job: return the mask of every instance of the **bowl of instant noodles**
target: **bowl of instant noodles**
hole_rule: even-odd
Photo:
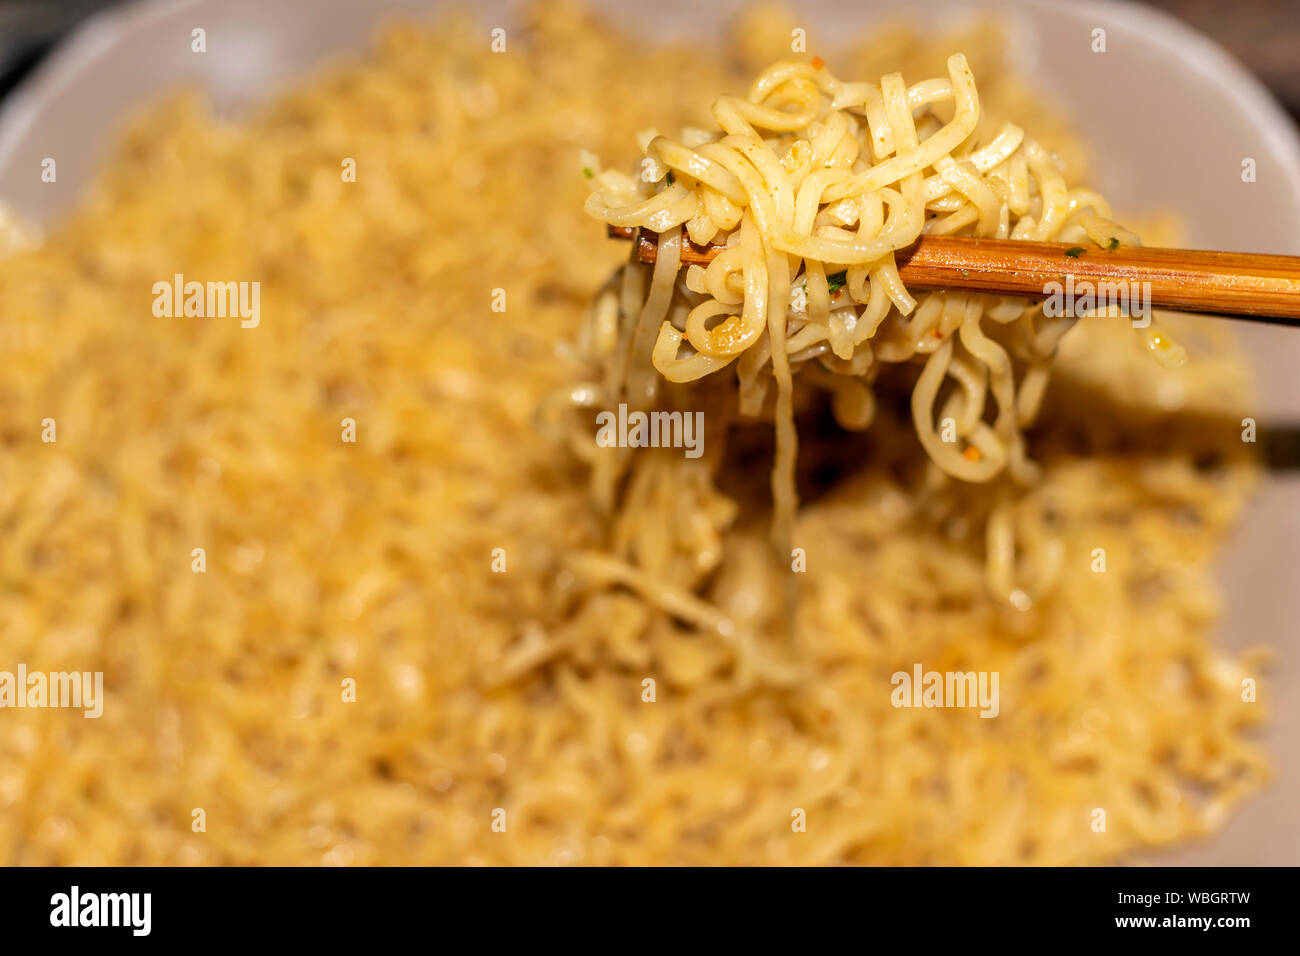
[[[1300,144],[1292,123],[1242,65],[1176,19],[1116,3],[607,3],[143,2],[94,16],[0,107],[0,305],[8,363],[0,419],[0,670],[80,672],[103,681],[93,710],[17,708],[0,727],[0,860],[8,864],[1039,864],[1300,862],[1300,744],[1292,733],[1300,593],[1286,579],[1300,560],[1300,489],[1268,442],[1300,414],[1300,341],[1287,330],[1199,316],[1159,316],[1189,357],[1180,368],[1155,363],[1125,323],[1093,315],[1046,334],[1024,304],[908,294],[885,273],[775,258],[763,222],[797,199],[744,183],[808,175],[805,153],[860,174],[868,158],[916,148],[967,117],[978,142],[945,148],[860,203],[812,205],[837,230],[878,230],[912,201],[928,229],[1106,239],[1251,252],[1300,254]],[[693,314],[699,341],[729,309],[740,327],[780,267],[790,266],[788,348],[760,339],[733,363],[676,352]],[[634,262],[605,226],[653,222],[727,245],[730,264],[666,277]],[[637,448],[623,404],[687,395],[702,423],[683,448]],[[781,84],[836,93],[799,121],[760,102]],[[953,455],[925,444],[948,410],[976,440]],[[939,383],[926,371],[962,322],[962,352]],[[941,693],[950,674],[977,676],[962,703]],[[192,807],[227,821],[196,840]],[[747,123],[768,132],[733,169]],[[983,423],[972,396],[1016,413]]]

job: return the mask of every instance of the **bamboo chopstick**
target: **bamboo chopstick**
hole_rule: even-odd
[[[1300,257],[1244,253],[1121,246],[1113,249],[1031,241],[923,235],[916,243],[894,253],[903,283],[915,288],[943,288],[1042,298],[1053,292],[1052,282],[1077,288],[1081,282],[1138,284],[1150,307],[1238,316],[1265,323],[1300,326]],[[643,230],[609,226],[610,237],[635,240],[638,260],[653,263],[657,256],[657,235]],[[716,245],[698,246],[688,240],[683,243],[681,263],[706,265],[724,248]]]

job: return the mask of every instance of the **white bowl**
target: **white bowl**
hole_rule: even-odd
[[[1300,142],[1290,121],[1255,79],[1210,40],[1166,15],[1131,3],[1101,2],[911,0],[905,7],[876,0],[789,0],[815,48],[819,38],[859,34],[902,13],[911,19],[953,23],[981,10],[1001,13],[1011,32],[1014,69],[1053,97],[1095,149],[1097,184],[1122,210],[1177,209],[1185,217],[1188,245],[1300,255]],[[397,11],[424,11],[438,4],[413,0],[146,0],[100,13],[57,49],[0,110],[0,197],[27,218],[44,223],[74,201],[127,110],[184,81],[203,86],[220,110],[233,110],[286,86],[325,58],[362,48],[378,20]],[[1300,590],[1293,577],[1300,566],[1300,481],[1273,474],[1249,510],[1224,557],[1220,578],[1229,598],[1220,637],[1230,647],[1269,642],[1279,650],[1278,665],[1264,691],[1273,710],[1268,740],[1278,773],[1273,786],[1235,812],[1228,827],[1211,840],[1153,858],[1164,862],[1230,864],[1300,864],[1300,737],[1300,696],[1287,690],[1300,685]],[[1259,369],[1261,421],[1300,420],[1300,331],[1236,324]],[[710,39],[742,5],[741,0],[666,0],[634,4],[594,3],[644,36]],[[513,0],[480,0],[474,7],[487,26],[509,25],[523,3]],[[190,52],[190,32],[198,26],[207,30],[207,54]],[[57,157],[58,182],[40,182],[41,159]],[[1092,31],[1106,30],[1107,52],[1091,52]],[[1256,182],[1241,182],[1244,158],[1256,160]]]

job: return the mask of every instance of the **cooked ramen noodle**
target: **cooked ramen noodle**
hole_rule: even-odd
[[[919,442],[942,472],[964,481],[987,482],[1004,473],[1021,486],[1035,483],[1038,471],[1026,457],[1023,429],[1037,417],[1057,343],[1074,324],[1074,316],[1049,316],[1041,302],[943,290],[914,298],[900,278],[893,254],[925,234],[1097,243],[1111,250],[1138,237],[1110,221],[1108,202],[1093,190],[1068,187],[1056,160],[1017,125],[987,120],[965,55],[948,57],[948,75],[907,86],[896,71],[875,84],[839,82],[819,60],[776,62],[754,80],[748,97],[722,96],[711,108],[719,133],[687,128],[678,141],[647,130],[639,180],[614,171],[601,172],[586,209],[610,225],[655,231],[660,255],[654,270],[629,268],[597,309],[594,339],[606,349],[607,393],[654,405],[658,380],[626,375],[652,363],[666,382],[692,382],[736,362],[740,412],[756,415],[773,380],[776,384],[777,447],[773,486],[779,541],[788,542],[795,509],[794,371],[810,368],[814,382],[832,390],[834,415],[845,429],[865,429],[875,413],[870,386],[885,363],[925,361],[911,398]],[[990,524],[991,575],[997,591],[1029,602],[1026,592],[1005,587],[1012,545],[1005,515]],[[1142,315],[1145,342],[1168,365],[1180,365],[1187,356]],[[709,265],[680,270],[683,241],[722,248]],[[1018,391],[1012,360],[1026,369]],[[620,313],[619,304],[631,298],[636,314]],[[945,105],[952,115],[945,123],[935,112]],[[954,386],[936,409],[946,381]],[[642,302],[634,290],[649,287]],[[984,421],[991,401],[997,413]]]
[[[1166,369],[1123,318],[1047,321],[1027,303],[905,288],[888,253],[922,230],[1131,243],[1087,182],[1086,147],[1006,71],[996,28],[875,32],[855,48],[819,50],[826,68],[790,53],[791,21],[778,10],[749,14],[724,47],[646,46],[565,5],[536,7],[500,54],[469,17],[386,29],[367,58],[336,67],[243,119],[214,118],[196,97],[181,94],[138,117],[82,204],[38,242],[14,241],[0,268],[6,375],[0,381],[0,671],[103,672],[103,715],[35,707],[0,710],[0,861],[16,864],[448,864],[1097,863],[1207,833],[1268,776],[1240,687],[1261,661],[1217,650],[1210,564],[1252,485],[1252,468],[1233,425],[1251,399],[1251,376],[1227,334],[1213,323],[1169,317],[1188,362]],[[618,407],[704,413],[701,449],[601,447],[596,418]],[[895,707],[893,675],[916,668],[999,675],[996,718],[970,708]],[[260,282],[260,319],[153,314],[151,289],[180,275],[195,282]],[[581,211],[586,200],[607,220],[648,226],[663,234],[659,263],[611,272],[626,255]],[[679,271],[673,259],[684,238],[729,244],[721,266]],[[674,140],[652,136],[633,154],[629,129],[683,130]]]

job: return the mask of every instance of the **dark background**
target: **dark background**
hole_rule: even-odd
[[[1300,0],[1141,0],[1175,14],[1215,40],[1249,68],[1273,91],[1294,118],[1300,121]],[[116,4],[123,0],[0,0],[0,99],[5,95],[65,33],[95,11]]]

